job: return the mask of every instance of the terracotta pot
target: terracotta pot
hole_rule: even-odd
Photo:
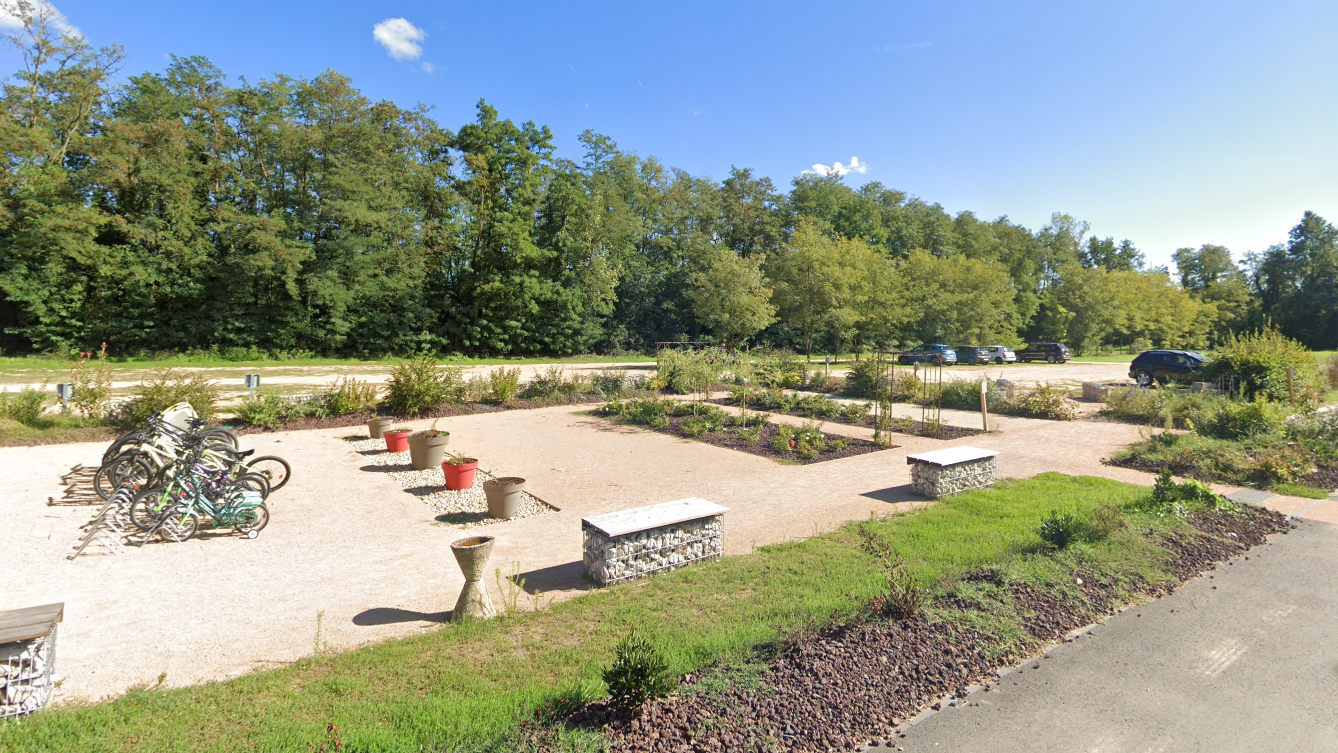
[[[378,418],[370,419],[367,423],[368,430],[371,438],[383,438],[384,429],[393,423],[393,419],[387,418]]]
[[[410,435],[408,439],[408,446],[411,458],[411,464],[415,470],[426,470],[441,464],[444,458],[446,447],[449,441],[449,432],[440,432],[440,435],[435,437],[422,433]]]
[[[525,479],[517,477],[502,477],[486,481],[483,486],[487,500],[489,515],[497,519],[510,519],[515,517],[519,512],[522,495],[525,485]]]
[[[409,436],[412,432],[408,430],[392,430],[383,432],[383,437],[389,452],[406,452],[409,448]]]
[[[458,464],[447,462],[441,463],[447,488],[451,490],[463,490],[471,488],[478,465],[478,460],[473,458],[465,458],[469,462]]]

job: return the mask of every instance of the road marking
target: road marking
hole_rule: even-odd
[[[1246,645],[1235,639],[1226,639],[1214,650],[1207,653],[1205,662],[1200,667],[1200,673],[1209,678],[1216,678],[1224,672],[1242,656],[1249,649]]]

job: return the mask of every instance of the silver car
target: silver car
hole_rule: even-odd
[[[994,346],[985,346],[980,349],[988,353],[988,361],[996,364],[1015,363],[1017,359],[1015,352],[1007,346],[996,345]]]

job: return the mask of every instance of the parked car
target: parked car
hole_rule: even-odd
[[[955,350],[957,357],[957,364],[972,365],[986,364],[990,363],[990,358],[987,349],[979,346],[968,346],[955,346]]]
[[[1149,350],[1141,353],[1131,362],[1129,376],[1141,386],[1148,387],[1154,384],[1165,384],[1171,382],[1193,382],[1202,380],[1202,369],[1207,357],[1197,352],[1181,350]]]
[[[951,346],[943,344],[925,344],[904,352],[898,358],[898,363],[907,364],[916,362],[933,363],[944,365],[955,365],[957,361],[957,354]]]
[[[997,364],[1015,363],[1017,360],[1017,355],[1012,349],[1006,346],[994,345],[996,346],[984,346],[984,349],[987,353],[990,362]]]
[[[1016,353],[1016,359],[1027,363],[1036,360],[1042,360],[1048,363],[1063,363],[1071,359],[1071,352],[1064,344],[1040,342],[1028,345]]]

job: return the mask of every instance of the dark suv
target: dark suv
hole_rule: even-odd
[[[956,365],[958,356],[951,346],[940,344],[926,344],[904,352],[898,356],[898,363],[909,364],[914,362],[935,363],[941,365]]]
[[[958,364],[967,365],[988,364],[991,360],[991,356],[987,348],[967,345],[969,346],[956,346],[954,349],[956,353]]]
[[[1187,382],[1202,381],[1202,367],[1207,359],[1201,354],[1193,351],[1175,350],[1149,350],[1141,353],[1131,362],[1129,376],[1141,386],[1149,386],[1171,382]]]
[[[1063,363],[1071,359],[1071,352],[1065,345],[1057,343],[1043,343],[1030,344],[1016,352],[1017,360],[1024,362],[1030,362],[1034,360],[1043,360],[1049,363]]]

